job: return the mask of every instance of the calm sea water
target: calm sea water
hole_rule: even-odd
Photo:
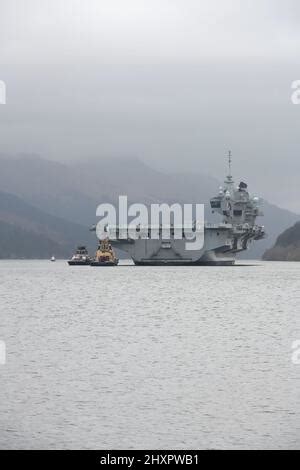
[[[6,365],[0,365],[0,448],[120,448],[300,448],[300,366],[292,363],[292,342],[300,337],[300,263],[258,263],[254,266],[216,267],[144,267],[122,266],[114,268],[70,267],[64,261],[0,261],[0,340],[6,342]]]

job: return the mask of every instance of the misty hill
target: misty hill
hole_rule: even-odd
[[[94,222],[95,216],[95,201],[79,189],[81,185],[81,176],[79,172],[74,172],[65,165],[50,161],[44,160],[36,156],[26,156],[15,157],[0,157],[0,190],[9,193],[17,195],[25,201],[47,213],[83,225],[89,225]]]
[[[274,246],[266,251],[263,256],[263,260],[274,261],[300,261],[300,222],[297,222],[296,224],[286,230],[278,237]]]
[[[30,205],[18,197],[4,192],[0,192],[0,258],[48,258],[53,254],[57,257],[69,257],[78,243],[84,243],[94,250],[95,246],[95,236],[85,227],[79,225],[62,219],[46,213],[37,208]]]
[[[187,174],[173,175],[165,174],[149,167],[137,159],[103,159],[96,161],[88,161],[68,165],[43,159],[36,156],[4,157],[3,155],[0,159],[1,170],[0,175],[0,190],[15,194],[42,210],[52,214],[77,223],[90,225],[94,223],[96,207],[103,202],[116,203],[120,194],[127,194],[129,202],[141,202],[148,204],[155,202],[200,202],[207,201],[211,194],[219,185],[218,181],[206,175]]]
[[[26,230],[13,224],[2,222],[0,219],[0,259],[45,259],[43,258],[49,259],[54,253],[57,258],[62,258],[66,257],[67,250],[60,244],[55,242],[43,235],[39,235],[28,230]]]
[[[102,202],[116,203],[119,195],[126,194],[130,202],[143,202],[147,204],[155,202],[206,203],[206,220],[213,220],[207,204],[211,196],[216,194],[220,181],[209,176],[196,173],[167,174],[149,167],[138,159],[124,159],[110,158],[66,164],[46,160],[36,156],[27,156],[9,157],[1,156],[0,161],[1,168],[0,177],[0,190],[15,194],[31,205],[42,211],[80,226],[88,226],[95,223],[95,215],[96,207]],[[258,220],[265,225],[269,238],[255,242],[248,252],[243,253],[243,257],[254,258],[260,258],[264,252],[274,244],[278,235],[300,219],[298,215],[265,202],[264,207],[265,217]],[[76,238],[78,243],[82,242],[80,230]],[[251,181],[249,187],[251,192]]]
[[[250,259],[261,258],[267,249],[273,246],[279,234],[281,233],[293,224],[298,221],[300,217],[299,215],[264,201],[263,210],[264,216],[257,219],[260,224],[264,225],[267,233],[267,238],[260,240],[257,242],[253,242],[252,246],[244,253],[242,257]]]
[[[177,174],[169,173],[167,174],[150,167],[140,160],[136,159],[122,159],[112,158],[77,163],[72,166],[73,170],[80,173],[85,182],[85,187],[82,183],[81,190],[85,192],[87,189],[90,195],[97,198],[100,203],[103,193],[115,201],[120,194],[126,194],[130,202],[142,202],[146,204],[164,202],[168,203],[177,202],[202,202],[207,200],[211,195],[211,190],[218,188],[218,180],[203,174],[183,173]]]

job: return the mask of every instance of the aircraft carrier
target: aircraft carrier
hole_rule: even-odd
[[[172,229],[168,238],[163,238],[163,230],[160,226],[159,239],[150,239],[150,230],[148,236],[142,235],[137,238],[131,237],[129,230],[127,238],[120,237],[120,231],[116,228],[116,239],[110,241],[115,247],[128,253],[136,265],[234,265],[237,253],[247,250],[251,242],[264,238],[265,234],[264,226],[255,224],[257,216],[263,215],[260,208],[260,201],[258,197],[251,197],[248,191],[247,184],[241,181],[236,187],[231,172],[231,156],[229,152],[229,170],[223,186],[219,188],[218,194],[210,200],[211,212],[219,214],[221,220],[217,223],[204,223],[204,246],[198,250],[186,250],[186,238],[176,239],[172,234]]]

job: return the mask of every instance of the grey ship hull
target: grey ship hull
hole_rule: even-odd
[[[235,264],[235,259],[229,259],[227,260],[224,259],[220,260],[202,261],[200,260],[195,262],[191,262],[187,261],[180,262],[168,260],[154,261],[156,260],[146,260],[139,262],[135,261],[134,264],[137,266],[231,266]]]
[[[128,253],[136,265],[159,266],[216,265],[222,265],[226,266],[234,264],[238,252],[246,250],[251,240],[263,237],[258,228],[254,227],[240,226],[234,226],[222,223],[215,225],[206,224],[204,235],[204,247],[200,250],[187,250],[185,240],[176,240],[171,237],[167,240],[160,239],[156,240],[148,238],[132,239],[123,240],[118,238],[112,242],[116,247]]]

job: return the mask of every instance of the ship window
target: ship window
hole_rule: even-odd
[[[220,208],[221,206],[221,202],[219,201],[211,201],[211,208]]]
[[[242,210],[234,210],[233,212],[234,216],[242,216]]]

